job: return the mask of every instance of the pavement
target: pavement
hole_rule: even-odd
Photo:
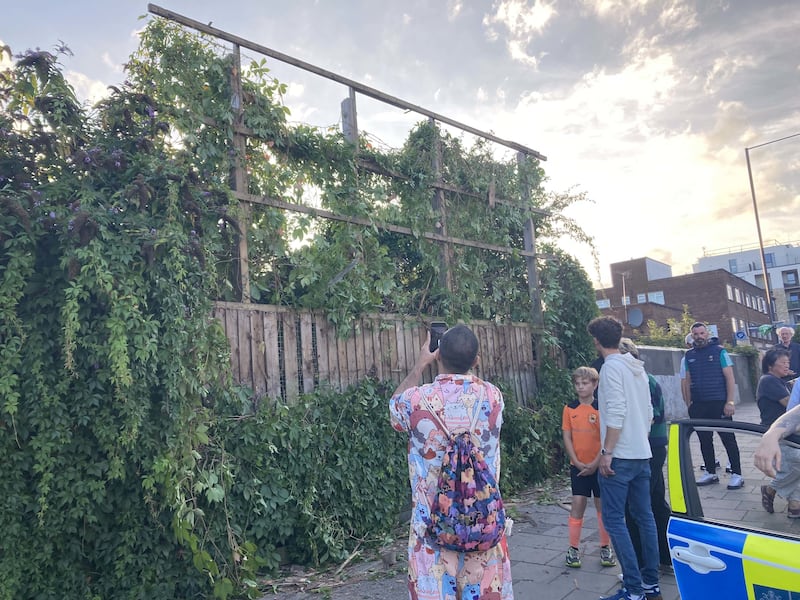
[[[514,527],[509,540],[515,598],[519,600],[594,600],[614,593],[619,587],[619,567],[605,568],[600,565],[596,514],[592,503],[587,507],[581,539],[582,567],[575,569],[564,566],[564,558],[568,543],[567,519],[569,512],[570,492],[568,488],[556,492],[552,503],[532,502],[513,502]],[[721,484],[699,488],[704,513],[708,516],[734,522],[745,522],[770,529],[783,529],[799,533],[800,519],[786,519],[784,502],[776,499],[776,513],[771,515],[761,509],[759,488],[767,479],[753,467],[753,453],[759,437],[751,435],[738,435],[745,486],[739,490],[727,490],[724,469],[726,454],[716,434],[714,438],[718,459],[724,466],[717,471]],[[408,600],[404,554],[401,549],[397,554],[397,562],[375,561],[363,564],[348,572],[351,578],[320,591],[284,591],[266,595],[261,599],[303,600]],[[759,422],[758,409],[754,401],[737,405],[735,421]],[[662,575],[661,588],[664,600],[681,600],[673,574]],[[702,464],[696,435],[692,440],[694,466]],[[699,477],[703,472],[696,468]]]

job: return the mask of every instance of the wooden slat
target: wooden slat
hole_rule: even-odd
[[[231,348],[231,366],[233,379],[238,383],[240,382],[239,356],[242,343],[238,333],[238,318],[240,311],[234,310],[226,311],[224,325],[228,339],[232,341]]]
[[[330,341],[329,339],[330,327],[327,321],[322,314],[316,314],[317,348],[317,359],[319,367],[319,379],[320,383],[330,381],[332,370],[329,362],[331,357],[330,350]]]
[[[264,312],[262,317],[263,327],[263,335],[265,350],[265,370],[266,374],[265,389],[267,394],[270,398],[279,399],[281,396],[281,386],[280,382],[281,372],[279,358],[279,348],[278,333],[280,324],[279,321],[283,316],[272,310],[271,312]]]
[[[239,314],[238,320],[239,354],[239,381],[243,384],[252,387],[252,373],[251,354],[252,346],[251,319],[251,310]]]
[[[284,315],[283,324],[284,354],[284,367],[286,386],[286,396],[287,402],[291,403],[297,399],[301,391],[298,384],[298,375],[299,369],[297,351],[296,315],[292,312]]]
[[[340,389],[344,389],[347,387],[349,378],[348,371],[349,368],[348,363],[348,359],[347,346],[348,338],[343,337],[337,333],[337,341],[339,372],[339,383]]]
[[[264,340],[264,312],[249,311],[251,328],[252,340],[251,360],[252,366],[252,388],[257,395],[263,395],[266,391],[266,348]]]
[[[300,329],[301,333],[300,338],[302,363],[303,385],[303,393],[309,393],[313,392],[315,387],[314,380],[315,375],[314,366],[313,337],[312,314],[307,312],[302,312],[300,315]]]
[[[373,362],[375,369],[375,376],[380,381],[387,379],[384,372],[383,349],[381,342],[380,322],[378,322],[374,320],[370,320],[370,331],[372,339],[373,349]]]
[[[399,320],[394,323],[396,361],[395,368],[399,382],[405,378],[409,371],[407,366],[405,345],[404,338],[405,335],[402,321]]]
[[[377,368],[375,364],[375,355],[372,331],[372,324],[368,319],[360,318],[361,328],[361,333],[360,337],[363,343],[364,369],[364,377],[374,377],[377,373]]]
[[[353,329],[348,332],[348,336],[344,341],[345,349],[346,381],[345,386],[349,386],[357,383],[358,379],[359,368],[356,351],[355,333]]]
[[[402,379],[399,368],[395,325],[393,322],[387,324],[387,326],[380,331],[382,350],[383,354],[382,359],[386,379],[399,383]]]

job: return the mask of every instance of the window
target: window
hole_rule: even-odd
[[[796,270],[791,271],[786,271],[782,272],[783,280],[785,285],[794,286],[792,285],[797,285],[798,281],[798,275]]]
[[[663,291],[658,291],[654,292],[650,292],[647,294],[648,298],[648,301],[657,304],[664,305],[665,303],[664,295]]]
[[[738,330],[745,331],[746,331],[745,327],[746,327],[745,321],[743,319],[739,319],[739,326]]]
[[[738,331],[737,330],[737,322],[736,318],[731,317],[731,327],[734,332]]]
[[[763,297],[759,297],[758,300],[758,310],[763,313],[766,313],[766,305],[765,300]]]
[[[621,302],[623,306],[627,306],[631,304],[630,301],[630,297],[628,296],[624,296],[621,298]]]
[[[733,301],[733,289],[731,285],[727,283],[726,287],[727,291],[727,297],[729,301]]]
[[[738,273],[737,266],[737,261],[734,257],[733,259],[729,259],[729,271],[734,274]]]
[[[601,300],[596,300],[597,307],[600,309],[607,309],[611,307],[610,300],[608,299],[599,299]]]
[[[764,287],[764,281],[763,274],[756,274],[754,278],[756,286],[757,286],[763,289]],[[771,274],[768,273],[768,280],[770,289],[774,289],[773,283],[772,279]]]
[[[641,304],[646,302],[646,294],[637,294],[637,303]]]
[[[800,309],[800,293],[794,292],[788,294],[787,299],[787,308],[790,310],[795,310]]]
[[[770,268],[776,266],[775,263],[775,254],[773,253],[766,253],[765,256],[765,261],[767,268]]]
[[[746,294],[745,297],[745,303],[748,308],[752,308],[752,298],[750,294]]]
[[[735,299],[737,303],[742,303],[742,299],[741,292],[738,288],[734,288]]]

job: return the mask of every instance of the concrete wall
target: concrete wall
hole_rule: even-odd
[[[682,397],[680,385],[680,363],[685,351],[670,348],[643,346],[638,346],[640,357],[645,363],[646,370],[655,377],[661,386],[664,394],[666,419],[670,421],[688,418],[688,411]],[[755,403],[755,390],[750,379],[747,357],[731,354],[734,364],[734,372],[736,384],[735,400],[737,404],[744,402]]]

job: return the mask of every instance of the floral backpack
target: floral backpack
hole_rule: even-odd
[[[489,469],[474,433],[482,403],[477,399],[469,430],[457,433],[451,433],[425,397],[424,408],[430,412],[437,424],[447,436],[448,440],[442,461],[442,468],[438,479],[437,492],[430,510],[430,518],[426,521],[428,537],[437,545],[447,549],[462,552],[485,551],[498,544],[505,532],[506,517],[498,485]]]

